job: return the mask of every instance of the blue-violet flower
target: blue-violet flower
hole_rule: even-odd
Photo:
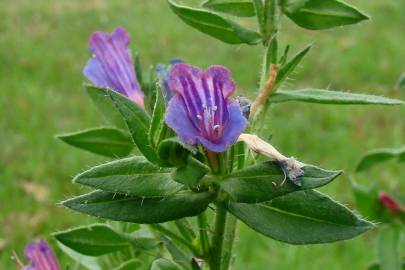
[[[218,153],[226,151],[232,144],[234,144],[247,125],[247,119],[243,116],[239,105],[237,101],[230,98],[236,89],[230,73],[227,68],[220,66],[211,66],[205,71],[184,63],[177,63],[171,68],[168,80],[168,85],[170,89],[174,94],[169,103],[166,114],[166,124],[175,131],[182,141],[188,144],[193,144],[201,143],[207,150]]]
[[[38,242],[32,242],[26,245],[25,250],[25,256],[30,262],[30,264],[21,269],[24,270],[59,270],[61,269],[54,254],[52,250],[45,241],[41,240]]]
[[[99,87],[106,87],[118,92],[126,96],[142,107],[144,107],[143,93],[142,92],[136,77],[133,61],[130,50],[128,46],[131,40],[126,30],[122,27],[118,27],[110,34],[103,32],[94,32],[91,36],[89,42],[89,49],[92,54],[92,58],[87,63],[82,73],[95,85]]]

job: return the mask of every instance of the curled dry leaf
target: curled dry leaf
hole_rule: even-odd
[[[277,149],[267,142],[263,140],[256,135],[248,134],[241,134],[238,141],[242,141],[247,144],[249,148],[253,151],[257,153],[274,159],[279,162],[281,168],[289,179],[295,183],[296,185],[301,186],[300,178],[304,175],[304,171],[301,169],[306,165],[291,157],[289,158],[280,153]]]

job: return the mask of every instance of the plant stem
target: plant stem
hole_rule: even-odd
[[[219,203],[216,205],[216,209],[215,224],[214,233],[211,244],[212,242],[210,253],[210,270],[221,270],[222,262],[222,253],[224,236],[227,214],[227,212],[224,206]]]
[[[226,222],[225,236],[224,245],[223,265],[222,268],[224,270],[228,270],[232,262],[232,255],[234,243],[235,236],[236,234],[237,222],[237,218],[231,215],[228,215]]]
[[[204,258],[209,257],[209,241],[207,231],[208,231],[208,227],[207,218],[205,212],[204,212],[197,216],[198,220],[199,232],[201,248],[201,252]]]

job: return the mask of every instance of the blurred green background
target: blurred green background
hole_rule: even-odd
[[[12,249],[21,254],[25,244],[33,238],[42,237],[51,240],[50,233],[70,226],[94,222],[93,218],[74,213],[57,205],[58,201],[86,191],[70,183],[73,175],[105,160],[92,154],[79,151],[54,139],[55,134],[100,125],[102,120],[83,90],[81,71],[88,58],[87,43],[90,32],[97,30],[110,31],[118,25],[125,26],[133,37],[132,48],[141,54],[144,68],[156,62],[164,63],[177,56],[195,65],[206,67],[213,64],[226,65],[232,72],[241,93],[253,98],[261,59],[260,47],[229,46],[193,30],[172,14],[165,0],[78,1],[20,0],[0,0],[0,269],[15,269],[10,258]],[[291,44],[294,53],[309,43],[315,44],[310,52],[284,89],[297,89],[307,86],[376,94],[405,99],[405,95],[394,90],[395,81],[405,69],[405,1],[389,0],[351,0],[350,2],[368,13],[372,19],[358,25],[318,32],[303,30],[286,20],[282,21],[281,36],[282,45]],[[297,103],[287,103],[271,107],[271,117],[266,125],[273,136],[272,143],[287,154],[328,169],[344,169],[347,173],[322,190],[354,208],[349,178],[356,162],[366,150],[377,147],[393,147],[405,144],[405,108],[373,106],[332,106]],[[276,242],[256,234],[244,226],[240,226],[240,233],[236,243],[236,269],[337,269],[364,269],[374,257],[375,230],[355,239],[334,244],[307,246],[292,246]],[[398,181],[403,180],[404,168],[397,164],[386,163],[356,177],[360,182],[368,184],[379,182],[384,189],[401,188]],[[64,261],[63,255],[58,251],[58,256]]]

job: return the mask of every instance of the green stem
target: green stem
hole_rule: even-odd
[[[244,168],[245,164],[245,146],[243,142],[239,142],[236,144],[237,150],[237,169],[239,170]]]
[[[235,148],[237,146],[233,145],[232,146],[230,149],[228,157],[228,172],[231,173],[232,173],[234,165]]]
[[[215,223],[214,234],[212,238],[212,242],[210,256],[210,270],[221,270],[222,262],[222,253],[224,236],[227,214],[227,212],[223,205],[219,204],[217,204],[216,210]]]
[[[232,263],[232,255],[237,225],[237,218],[231,215],[228,215],[228,217],[226,221],[225,238],[224,243],[224,253],[223,258],[224,256],[222,269],[224,270],[228,270]]]
[[[199,234],[201,246],[201,252],[204,258],[209,257],[209,245],[208,232],[208,227],[207,218],[205,212],[204,212],[197,216],[198,220],[199,232]]]

